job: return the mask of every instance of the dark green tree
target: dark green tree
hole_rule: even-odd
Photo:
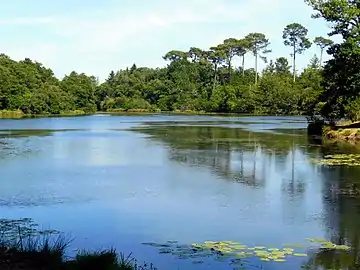
[[[279,74],[286,75],[287,75],[291,74],[290,70],[291,66],[290,68],[288,61],[285,57],[280,57],[276,59],[275,66],[275,72]]]
[[[359,89],[360,87],[360,74],[359,70],[360,62],[360,37],[359,33],[360,25],[360,4],[358,1],[336,0],[304,0],[315,10],[314,18],[322,18],[331,24],[332,30],[329,34],[330,36],[341,35],[343,39],[342,43],[331,45],[326,52],[333,57],[324,65],[323,78],[323,84],[324,90],[319,99],[319,110],[322,116],[331,122],[335,122],[344,117],[348,118],[354,121],[360,119],[359,111],[360,107]]]

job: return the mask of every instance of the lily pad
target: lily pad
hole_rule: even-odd
[[[296,244],[286,244],[282,245],[287,247],[280,248],[272,247],[268,248],[260,245],[251,247],[245,245],[238,242],[226,240],[228,241],[206,241],[202,243],[195,243],[188,245],[182,245],[175,241],[168,241],[164,244],[148,243],[142,243],[151,246],[158,247],[160,253],[164,253],[171,254],[179,259],[184,259],[195,260],[195,262],[199,262],[204,258],[212,258],[220,262],[237,263],[243,264],[247,262],[246,258],[257,258],[261,261],[268,262],[270,261],[275,262],[284,262],[290,257],[305,257],[308,255],[302,250],[295,250],[296,247],[304,248],[304,245]],[[347,250],[351,248],[344,245],[338,245],[321,238],[307,238],[306,240],[311,243],[317,245],[317,248],[324,249]]]
[[[293,256],[300,257],[307,257],[307,254],[303,253],[294,253]]]
[[[316,162],[323,165],[334,166],[360,166],[360,155],[358,154],[335,154],[333,155],[328,155],[324,157],[324,159],[314,161]]]

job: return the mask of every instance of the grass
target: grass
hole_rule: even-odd
[[[64,111],[59,113],[61,114],[26,114],[24,113],[20,110],[0,110],[0,119],[2,118],[6,118],[15,119],[29,117],[50,117],[69,116],[77,116],[84,115],[88,114],[84,111],[82,110]]]
[[[108,109],[104,112],[103,112],[100,111],[96,113],[116,113],[120,114],[135,113],[157,113],[162,111],[155,109],[139,109],[135,108],[131,109],[113,108],[115,109]]]
[[[357,143],[360,139],[360,122],[343,121],[336,124],[326,124],[319,122],[309,123],[307,130],[308,130],[308,135],[321,135],[325,140],[342,142],[341,141],[353,143]]]
[[[20,110],[0,110],[0,118],[20,118],[24,116],[24,113]]]
[[[66,257],[66,251],[71,241],[62,234],[60,234],[55,231],[39,231],[34,229],[37,225],[32,223],[31,219],[15,220],[8,220],[0,219],[0,269],[3,270],[157,270],[152,264],[147,264],[139,265],[136,260],[131,254],[126,256],[122,253],[117,253],[115,249],[108,249],[100,251],[81,251],[73,258]]]
[[[81,110],[75,110],[71,111],[64,111],[59,114],[62,116],[66,116],[81,115],[85,115],[86,113],[85,111]]]
[[[115,249],[111,249],[91,252],[83,251],[79,252],[74,258],[66,258],[65,253],[69,243],[64,237],[60,236],[54,240],[49,237],[31,237],[23,238],[11,243],[3,240],[0,243],[0,269],[5,270],[39,270],[37,269],[46,270],[138,270],[157,269],[152,265],[139,265],[135,259],[130,255],[126,256],[122,253],[118,254]]]
[[[332,127],[328,126],[323,128],[323,135],[325,139],[335,140],[339,141],[343,141],[356,142],[360,140],[360,129],[357,123],[353,123],[356,125],[344,125]]]

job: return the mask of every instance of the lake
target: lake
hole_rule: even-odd
[[[280,249],[286,244],[300,244],[298,253],[307,253],[307,257],[291,256],[284,262],[262,261],[256,257],[245,258],[243,262],[245,269],[301,269],[332,269],[335,265],[341,269],[357,269],[355,265],[359,263],[360,225],[360,199],[339,192],[346,184],[359,182],[360,169],[353,167],[331,167],[318,164],[313,161],[334,153],[356,153],[356,148],[330,145],[321,146],[306,136],[307,123],[305,117],[264,117],[250,116],[238,117],[167,115],[163,114],[122,116],[97,114],[91,116],[52,118],[33,118],[16,120],[0,119],[0,204],[1,218],[31,218],[43,228],[59,230],[73,237],[70,253],[82,248],[95,250],[112,247],[126,254],[131,253],[140,261],[152,262],[159,269],[234,269],[237,265],[233,265],[221,258],[208,257],[200,260],[180,259],[172,254],[161,254],[158,247],[143,243],[165,243],[178,240],[177,246],[208,241],[234,241],[250,247],[261,246]],[[336,244],[345,244],[353,247],[351,251],[319,251],[318,247],[309,247],[307,238],[323,238]]]

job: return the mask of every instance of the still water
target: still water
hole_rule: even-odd
[[[190,260],[178,259],[170,254],[159,254],[157,248],[141,244],[145,242],[164,243],[169,240],[175,240],[182,244],[201,243],[208,240],[219,241],[230,240],[250,246],[261,246],[279,248],[286,243],[304,243],[305,238],[324,238],[337,244],[352,245],[353,251],[342,254],[310,250],[307,257],[294,257],[284,262],[264,262],[257,259],[249,259],[245,269],[330,269],[357,269],[360,228],[359,199],[339,194],[341,187],[351,182],[359,182],[359,168],[332,168],[316,164],[312,160],[334,152],[352,152],[356,149],[318,145],[306,136],[306,119],[301,117],[230,117],[155,115],[138,116],[93,115],[81,117],[43,118],[12,120],[0,119],[0,217],[9,219],[29,217],[46,229],[57,229],[74,237],[70,252],[83,248],[95,250],[112,246],[127,254],[131,252],[140,261],[152,262],[159,269],[234,269],[230,264],[208,258],[201,264],[193,264]]]

